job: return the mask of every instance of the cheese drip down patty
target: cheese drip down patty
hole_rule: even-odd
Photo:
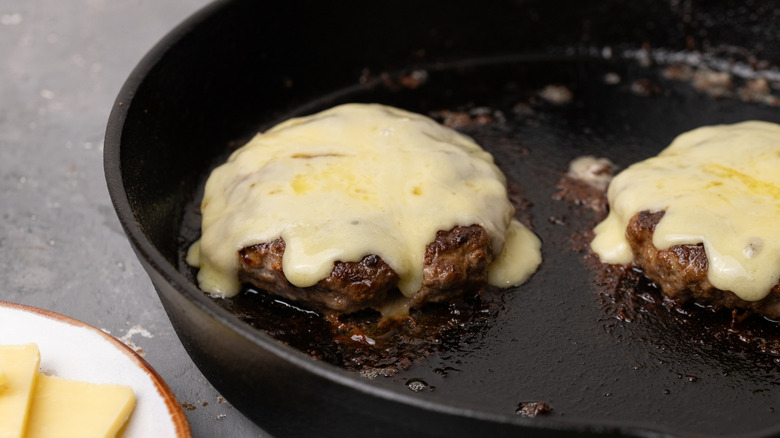
[[[228,161],[213,171],[207,182],[202,203],[202,236],[189,250],[188,263],[199,268],[198,277],[200,289],[212,294],[232,296],[240,292],[238,251],[245,247],[282,238],[286,245],[282,260],[284,276],[292,285],[303,288],[314,285],[332,272],[335,262],[356,262],[368,255],[378,255],[399,276],[398,289],[409,298],[422,287],[425,246],[434,241],[437,231],[472,225],[482,226],[489,234],[495,259],[489,270],[489,283],[504,287],[523,283],[541,262],[540,240],[514,218],[514,209],[507,196],[505,177],[494,163],[492,156],[468,137],[419,114],[376,104],[346,104],[306,117],[291,119],[257,136],[232,154]]]
[[[679,245],[703,245],[708,264],[707,279],[717,289],[732,292],[744,301],[756,301],[764,299],[780,278],[780,125],[755,120],[736,124],[704,127],[682,134],[657,156],[630,166],[613,179],[608,187],[609,216],[595,228],[595,238],[590,245],[604,263],[627,264],[632,263],[632,250],[626,235],[626,228],[632,218],[641,211],[664,212],[652,235],[652,244],[660,251]]]

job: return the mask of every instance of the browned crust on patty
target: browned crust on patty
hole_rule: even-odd
[[[424,261],[422,289],[413,296],[413,304],[421,304],[427,302],[445,302],[471,292],[477,291],[487,283],[488,268],[493,260],[492,242],[486,230],[482,226],[473,225],[468,227],[458,226],[449,231],[438,231],[435,240],[427,246]]]
[[[239,251],[239,280],[284,298],[298,302],[312,309],[350,313],[368,308],[381,309],[388,300],[401,294],[397,288],[399,277],[378,255],[368,254],[358,262],[336,262],[329,276],[310,287],[297,287],[288,282],[283,272],[282,259],[286,246],[284,240],[280,238],[271,242],[263,243],[244,248]],[[493,259],[491,240],[484,228],[478,225],[456,227],[448,231],[439,231],[434,241],[426,247],[422,288],[412,298],[412,306],[418,306],[430,302],[442,302],[459,297],[467,293],[478,292],[487,282],[487,269]]]
[[[646,276],[660,287],[664,294],[680,302],[692,301],[707,306],[749,310],[773,319],[780,319],[780,283],[776,284],[764,299],[757,301],[747,301],[740,298],[730,291],[724,291],[714,287],[707,279],[708,261],[703,245],[677,245],[664,250],[657,249],[652,242],[655,228],[666,212],[662,211],[655,212],[641,211],[631,218],[627,227],[626,234],[633,253],[635,267],[641,268]]]

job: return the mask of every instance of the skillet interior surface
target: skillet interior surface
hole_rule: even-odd
[[[774,84],[771,47],[755,47],[746,52],[742,43],[763,30],[748,27],[730,34],[727,28],[750,14],[724,2],[706,10],[715,22],[707,24],[695,3],[634,2],[579,6],[565,2],[497,2],[490,8],[428,10],[395,5],[379,22],[360,14],[343,16],[302,1],[308,12],[280,37],[269,30],[235,25],[248,17],[293,17],[295,13],[278,4],[267,10],[250,2],[223,2],[165,52],[138,84],[123,130],[124,144],[145,145],[130,150],[123,144],[123,162],[138,165],[122,174],[139,225],[170,264],[192,282],[194,273],[181,262],[184,249],[198,236],[197,199],[208,170],[226,158],[234,143],[287,117],[309,113],[343,102],[379,102],[446,119],[446,111],[471,115],[459,128],[492,153],[523,201],[521,214],[543,241],[543,264],[527,284],[505,291],[497,315],[461,342],[439,350],[392,376],[372,381],[355,373],[359,385],[377,385],[439,404],[463,407],[501,418],[517,418],[518,407],[527,402],[545,402],[553,409],[530,425],[554,424],[619,426],[622,432],[644,434],[653,431],[678,435],[767,435],[779,433],[780,373],[776,368],[774,345],[780,345],[775,324],[752,317],[735,328],[729,315],[688,307],[679,311],[665,306],[656,289],[639,281],[628,286],[637,293],[629,296],[603,282],[581,243],[597,219],[594,210],[554,198],[570,161],[585,154],[608,158],[621,168],[657,153],[679,134],[702,125],[755,119],[779,121],[771,89],[757,94],[740,93],[761,77]],[[222,306],[269,331],[244,303],[218,299],[202,306]],[[397,42],[379,41],[404,18],[411,30]],[[253,417],[276,432],[285,428],[259,413]],[[726,74],[728,87],[710,75],[710,68]],[[703,51],[703,38],[724,41]],[[327,26],[328,21],[353,25],[350,29]],[[471,21],[493,27],[466,30]],[[732,11],[731,20],[717,16]],[[309,39],[325,34],[316,44]]]
[[[588,267],[585,250],[578,250],[579,237],[594,226],[596,213],[584,207],[553,199],[570,161],[584,154],[610,158],[621,168],[657,153],[677,134],[704,124],[736,122],[745,119],[775,119],[776,108],[726,99],[718,101],[695,91],[690,83],[665,80],[659,69],[640,68],[634,60],[571,59],[495,60],[496,64],[439,66],[437,72],[426,68],[427,82],[412,90],[388,88],[384,82],[368,89],[348,90],[338,98],[316,103],[323,108],[346,102],[381,102],[436,116],[442,109],[491,117],[491,121],[459,127],[491,152],[511,183],[518,185],[521,196],[530,204],[522,207],[543,242],[544,263],[528,284],[504,291],[502,309],[486,325],[473,330],[465,340],[447,347],[389,379],[429,397],[460,401],[498,413],[513,416],[522,403],[544,401],[554,409],[547,416],[672,425],[679,432],[714,434],[743,432],[746,423],[754,429],[771,428],[779,420],[773,409],[780,401],[776,386],[780,381],[773,358],[729,340],[730,321],[710,312],[690,309],[687,317],[656,303],[636,303],[641,310],[631,316],[619,315],[614,309],[626,304],[599,283],[596,270]],[[253,296],[217,301],[259,328],[282,337],[292,344],[306,339],[308,330],[296,330],[293,320],[269,320],[265,312],[280,312],[272,305],[261,306]],[[551,85],[560,93],[572,92],[572,101],[552,103],[540,97]],[[639,284],[633,292],[661,302],[661,295],[649,285]],[[187,229],[197,231],[198,214],[186,216]],[[181,266],[194,282],[194,275],[182,261]],[[612,74],[620,77],[620,83],[609,83]],[[654,88],[650,96],[645,90],[641,86]],[[184,237],[191,243],[197,234]]]

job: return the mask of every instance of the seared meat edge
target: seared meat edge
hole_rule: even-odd
[[[244,248],[239,251],[239,280],[281,297],[301,303],[314,310],[334,311],[344,313],[349,313],[368,308],[381,309],[388,300],[400,295],[397,286],[400,277],[378,255],[368,254],[358,262],[336,262],[330,275],[311,287],[297,287],[288,282],[283,272],[282,259],[286,246],[282,237],[271,242],[261,243]],[[486,230],[478,225],[458,226],[448,231],[438,231],[434,241],[427,245],[424,257],[423,280],[422,288],[411,299],[412,306],[417,307],[429,302],[444,302],[471,293],[476,293],[486,284],[488,268],[493,259],[492,244]]]
[[[780,282],[773,287],[768,296],[761,300],[753,302],[741,299],[732,292],[717,289],[707,280],[708,260],[703,245],[677,245],[665,250],[656,249],[652,241],[655,228],[666,212],[662,211],[655,212],[643,211],[633,216],[629,222],[626,232],[633,253],[635,266],[641,268],[646,276],[660,287],[664,294],[680,302],[692,301],[709,306],[749,310],[773,319],[780,319]]]

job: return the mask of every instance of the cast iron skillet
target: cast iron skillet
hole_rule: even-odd
[[[603,290],[576,239],[596,220],[592,211],[554,198],[556,184],[572,159],[585,154],[609,157],[620,167],[655,154],[677,134],[701,125],[753,119],[778,120],[770,91],[760,103],[738,91],[754,77],[777,79],[777,12],[768,2],[744,6],[740,1],[639,1],[345,2],[232,0],[215,2],[176,28],[141,61],[121,90],[109,120],[105,145],[105,174],[116,211],[185,348],[208,379],[236,407],[275,436],[447,436],[589,435],[768,436],[780,434],[778,381],[772,354],[751,348],[762,339],[772,341],[777,327],[758,321],[758,339],[734,340],[727,317],[693,309],[686,316],[665,307],[651,289],[627,311]],[[304,114],[347,101],[381,102],[428,114],[445,110],[491,114],[491,123],[462,126],[492,153],[510,181],[518,184],[534,229],[544,242],[544,264],[529,283],[506,292],[501,313],[470,342],[420,361],[394,378],[369,379],[316,360],[256,330],[197,289],[190,272],[179,267],[189,237],[185,211],[194,204],[204,177],[229,152],[229,145],[290,116]],[[526,418],[515,413],[522,402],[546,401],[553,409],[544,417]],[[696,78],[707,77],[707,67],[725,73],[729,83],[701,84]],[[545,91],[563,91],[563,99],[545,98]],[[422,382],[414,393],[405,383]],[[423,78],[410,85],[403,77]]]

